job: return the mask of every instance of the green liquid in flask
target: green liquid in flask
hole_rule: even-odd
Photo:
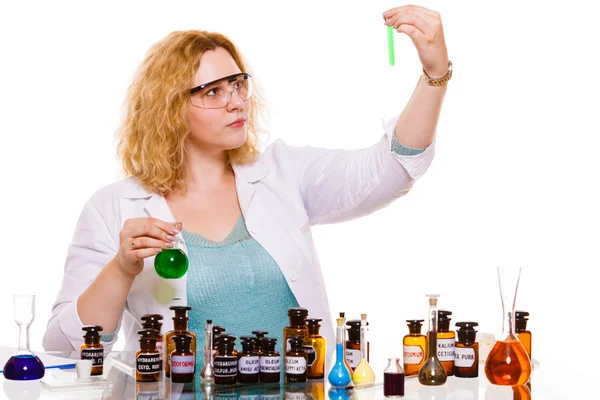
[[[166,279],[178,279],[184,276],[188,268],[188,259],[185,253],[180,248],[174,248],[172,249],[166,249],[157,254],[154,262],[155,270],[160,277]]]

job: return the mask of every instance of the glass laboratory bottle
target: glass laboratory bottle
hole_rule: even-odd
[[[164,337],[161,332],[163,316],[159,314],[146,314],[141,317],[142,325],[141,323],[143,329],[154,329],[157,331],[156,348],[160,355],[161,361],[161,371],[164,367],[163,366],[165,357],[164,355],[165,351],[164,346]]]
[[[319,333],[321,325],[319,323],[323,319],[316,319],[312,318],[310,319],[306,319],[308,334],[304,340],[304,348],[307,353],[308,360],[307,367],[307,379],[323,379],[325,374],[324,374],[326,351],[326,344],[325,340]]]
[[[220,334],[218,342],[218,348],[213,361],[214,369],[214,382],[217,384],[235,384],[236,382],[238,370],[238,359],[234,352],[236,336],[227,334]]]
[[[404,371],[400,365],[400,360],[397,358],[388,358],[388,365],[384,371],[384,397],[403,397],[405,390],[405,378]]]
[[[189,306],[171,306],[170,310],[174,310],[175,314],[173,318],[174,329],[168,332],[165,336],[166,350],[165,373],[165,377],[170,377],[170,355],[175,349],[175,343],[173,340],[173,336],[178,335],[189,335],[192,339],[191,345],[190,347],[193,353],[196,354],[196,336],[192,331],[188,330],[188,322],[187,311],[193,309]]]
[[[255,335],[256,339],[257,339],[255,347],[255,351],[259,356],[262,354],[264,345],[263,344],[263,340],[265,336],[269,333],[268,331],[260,330],[255,330],[250,332],[254,335]]]
[[[158,382],[160,377],[161,365],[160,353],[157,351],[156,343],[158,331],[154,329],[145,329],[137,331],[137,334],[141,336],[139,340],[140,344],[140,349],[136,351],[136,382]]]
[[[360,362],[361,358],[361,343],[360,334],[361,320],[348,320],[346,323],[347,327],[348,339],[345,344],[346,348],[346,359],[351,370],[352,371],[357,367]],[[370,343],[367,343],[367,361],[371,360],[370,359]],[[367,321],[367,327],[369,324]]]
[[[262,340],[263,346],[263,352],[260,356],[259,362],[260,382],[269,383],[276,383],[280,382],[281,372],[281,360],[280,353],[276,351],[276,347],[277,339],[275,338],[264,337]]]
[[[347,342],[346,330],[343,333],[344,353],[344,362],[351,376],[352,376],[352,374],[353,370],[348,361]],[[339,317],[343,319],[343,326],[347,325],[346,324],[345,312],[339,312]]]
[[[531,332],[527,330],[527,325],[529,314],[529,312],[523,311],[515,311],[515,331],[519,340],[520,340],[528,355],[531,361],[532,356],[531,349],[532,343],[532,339]]]
[[[422,320],[405,320],[408,322],[409,334],[404,336],[403,341],[404,371],[406,376],[414,376],[418,375],[419,371],[425,360],[425,355],[427,347],[426,336],[421,334],[422,323],[425,321],[421,319]]]
[[[213,334],[212,338],[213,346],[212,355],[213,359],[218,349],[218,336],[222,334],[226,331],[226,328],[219,326],[213,325]]]
[[[307,355],[303,347],[304,336],[292,336],[287,338],[290,346],[290,350],[286,351],[285,360],[285,369],[286,381],[291,383],[300,382],[306,382],[307,378]]]
[[[195,371],[195,364],[196,356],[191,349],[192,338],[187,335],[175,335],[172,339],[175,344],[175,350],[170,354],[171,365],[171,382],[176,383],[188,383],[194,381]]]
[[[290,325],[284,328],[283,336],[284,344],[284,350],[286,351],[290,349],[291,347],[289,342],[289,338],[293,336],[300,336],[304,337],[307,336],[308,332],[305,322],[305,319],[308,315],[308,310],[304,308],[298,307],[288,309],[288,316],[290,321]]]
[[[203,383],[209,383],[214,382],[214,377],[213,354],[212,350],[213,348],[213,327],[212,320],[207,320],[205,328],[205,342],[203,356],[204,364],[200,374]]]
[[[100,332],[104,329],[100,326],[94,325],[87,325],[82,327],[82,329],[85,333],[83,337],[85,342],[80,347],[80,358],[83,360],[87,359],[92,360],[92,368],[91,375],[94,376],[103,374],[104,351],[103,346],[100,342]]]
[[[514,310],[521,270],[520,268],[510,268],[498,267],[497,270],[504,317],[501,339],[495,343],[486,360],[484,369],[487,379],[493,384],[500,385],[519,386],[524,384],[529,380],[531,372],[531,362],[523,346],[516,336],[515,329]]]
[[[30,351],[29,332],[29,328],[35,318],[35,295],[16,295],[13,297],[14,307],[14,320],[19,327],[19,345],[18,349],[9,359],[4,366],[3,371],[4,377],[9,380],[37,380],[43,378],[45,374],[45,367],[42,361]]]
[[[255,336],[242,336],[240,338],[242,347],[242,351],[238,353],[238,370],[237,381],[240,383],[259,383],[260,363],[260,357],[255,350],[257,340]]]
[[[460,329],[457,331],[458,339],[456,343],[455,350],[454,374],[456,377],[467,378],[478,377],[479,357],[479,345],[476,341],[476,335],[477,331],[473,328],[479,325],[477,322],[459,322],[455,324]]]
[[[427,336],[427,350],[426,359],[419,372],[418,377],[420,384],[427,386],[432,386],[443,385],[447,379],[447,375],[445,369],[440,362],[437,355],[437,302],[438,294],[430,294],[426,297],[429,297],[429,326]]]
[[[455,332],[450,329],[450,324],[452,312],[444,310],[438,310],[438,329],[437,333],[438,355],[438,359],[445,368],[447,376],[452,376],[453,374],[454,361],[455,357],[454,352],[456,337]]]
[[[332,368],[328,376],[329,383],[333,386],[340,387],[346,386],[351,382],[352,378],[349,367],[345,364],[344,335],[345,331],[344,324],[344,318],[341,317],[336,319],[337,324],[336,333],[336,359]]]
[[[177,235],[174,243],[174,247],[169,249],[164,249],[155,256],[154,264],[157,274],[164,279],[178,279],[184,276],[188,268],[188,257],[180,247],[180,242],[181,240]]]
[[[360,342],[361,344],[361,360],[357,367],[354,370],[352,376],[352,381],[357,385],[361,385],[373,383],[375,380],[375,375],[372,369],[367,360],[367,318],[366,314],[361,314]]]

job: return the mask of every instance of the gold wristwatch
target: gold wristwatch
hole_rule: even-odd
[[[437,78],[431,78],[426,72],[424,68],[422,77],[425,82],[430,86],[442,86],[448,82],[451,79],[452,75],[452,64],[449,60],[448,65],[448,72],[443,77]]]

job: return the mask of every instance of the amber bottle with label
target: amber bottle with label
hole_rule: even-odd
[[[218,337],[226,331],[226,328],[219,326],[213,325],[213,348],[212,353],[213,359],[218,349]]]
[[[234,352],[236,337],[237,336],[226,334],[219,335],[217,354],[216,352],[213,363],[214,367],[214,382],[217,384],[235,384],[237,379],[238,367],[238,359]]]
[[[403,361],[405,376],[417,376],[425,360],[425,355],[427,347],[427,343],[426,336],[421,333],[422,324],[425,320],[406,320],[409,330],[409,334],[404,336],[403,341],[403,353],[404,359]]]
[[[351,369],[353,370],[357,367],[361,360],[360,339],[360,334],[361,320],[349,320],[346,322],[348,335],[348,339],[346,342],[346,359]],[[369,362],[370,356],[370,344],[368,341],[367,346],[367,362]],[[367,326],[369,325],[367,322]]]
[[[476,335],[477,331],[473,328],[479,325],[477,322],[457,322],[455,325],[460,328],[457,332],[458,340],[456,343],[455,350],[454,374],[456,377],[469,378],[478,377],[479,359],[479,347],[476,341]]]
[[[307,354],[307,379],[323,379],[325,370],[326,344],[325,340],[319,333],[321,319],[309,318],[311,319],[306,319],[306,323],[308,331],[308,336],[305,337],[303,347]]]
[[[281,358],[280,353],[276,351],[276,347],[277,339],[266,337],[262,339],[263,347],[263,352],[260,357],[259,363],[260,367],[260,382],[271,383],[276,383],[280,382],[281,372]]]
[[[242,351],[238,353],[238,372],[237,381],[240,383],[258,383],[259,381],[260,363],[259,365],[260,357],[256,352],[256,348],[257,338],[254,336],[242,336],[240,339],[242,347]]]
[[[451,318],[448,317],[453,313],[445,310],[438,310],[438,328],[437,335],[438,357],[439,360],[444,367],[448,377],[453,375],[454,360],[455,358],[454,352],[456,337],[455,332],[450,330],[450,324]]]
[[[155,329],[157,332],[156,348],[160,355],[161,359],[161,369],[162,371],[165,357],[164,341],[164,337],[161,332],[163,316],[159,314],[146,314],[141,317],[142,325],[141,323],[143,329]]]
[[[532,355],[532,339],[531,332],[527,330],[527,325],[529,314],[529,312],[523,311],[515,311],[515,331],[519,340],[522,344],[531,361]]]
[[[82,331],[86,332],[84,336],[84,343],[80,347],[80,358],[83,360],[88,359],[92,360],[92,368],[91,375],[95,376],[103,374],[104,351],[103,346],[100,342],[100,332],[104,329],[100,326],[94,325],[87,325],[82,327]]]
[[[300,336],[305,337],[308,333],[306,325],[305,320],[308,315],[308,310],[304,308],[299,307],[295,307],[288,310],[288,316],[290,321],[290,325],[284,328],[283,337],[284,342],[283,347],[285,351],[289,350],[290,348],[289,338],[293,336]]]
[[[189,335],[192,339],[190,348],[193,353],[197,355],[196,348],[196,336],[192,331],[188,330],[188,322],[187,311],[191,310],[192,308],[188,306],[173,306],[169,309],[174,310],[175,314],[173,318],[174,329],[168,332],[165,336],[166,349],[165,372],[165,377],[170,377],[170,355],[175,349],[175,344],[173,340],[173,336]]]
[[[188,383],[194,381],[195,371],[195,363],[196,355],[191,349],[192,338],[187,335],[175,335],[172,339],[175,344],[175,350],[170,354],[171,365],[171,382],[176,383]]]
[[[144,329],[137,332],[141,336],[139,340],[140,344],[140,349],[136,351],[136,382],[158,382],[160,377],[161,365],[160,353],[158,351],[156,347],[156,343],[158,331],[154,329]]]
[[[290,350],[286,351],[285,362],[285,366],[286,382],[306,382],[307,378],[307,355],[303,347],[304,336],[292,336],[288,338],[288,342],[290,345]]]

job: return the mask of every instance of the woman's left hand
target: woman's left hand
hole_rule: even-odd
[[[448,56],[440,14],[436,12],[423,7],[412,5],[407,5],[390,9],[383,13],[385,25],[394,27],[397,32],[407,34],[413,42],[417,50],[423,67],[429,76],[433,78],[438,78],[444,76],[448,71]]]

